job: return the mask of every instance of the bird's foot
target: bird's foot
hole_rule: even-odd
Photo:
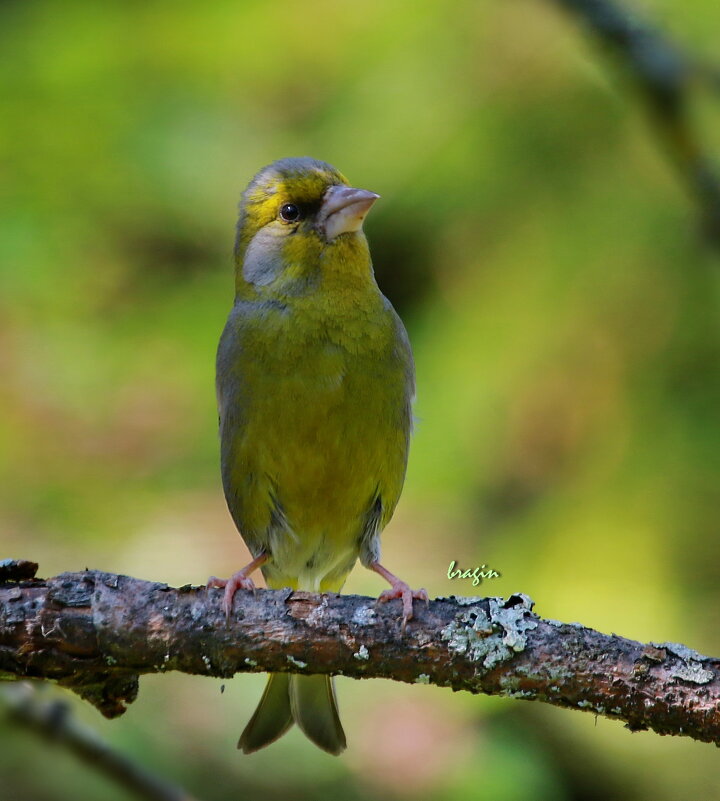
[[[240,570],[227,579],[224,579],[212,576],[208,579],[207,588],[215,588],[224,589],[222,606],[226,619],[229,620],[231,613],[234,596],[238,589],[248,590],[254,592],[256,588],[254,581],[244,574],[244,570]]]
[[[268,560],[268,556],[263,553],[249,564],[226,579],[211,576],[208,580],[206,585],[207,589],[214,588],[224,589],[222,608],[225,614],[226,621],[229,621],[232,610],[233,600],[236,592],[240,589],[255,592],[256,587],[254,582],[248,575]]]
[[[390,588],[383,591],[378,598],[378,601],[383,603],[398,598],[402,599],[403,614],[402,617],[402,628],[404,629],[408,620],[413,617],[413,599],[422,600],[429,604],[429,597],[425,589],[412,590],[406,582],[398,579]]]
[[[403,611],[402,620],[402,628],[404,630],[408,620],[412,619],[413,615],[413,599],[425,601],[429,605],[429,597],[427,591],[423,588],[414,591],[408,584],[397,577],[377,562],[370,567],[376,572],[383,576],[392,586],[388,589],[384,590],[378,597],[378,602],[384,603],[390,600],[397,599],[401,599]]]

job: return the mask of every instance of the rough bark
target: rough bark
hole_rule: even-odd
[[[75,691],[109,717],[119,716],[137,695],[139,675],[173,670],[222,678],[249,671],[341,674],[356,678],[383,678],[550,703],[624,721],[631,730],[647,729],[720,744],[720,661],[674,643],[641,644],[618,636],[603,634],[578,624],[542,619],[532,611],[533,601],[520,593],[507,598],[438,598],[427,605],[416,602],[414,619],[402,630],[399,600],[380,605],[373,599],[359,596],[278,591],[238,592],[230,621],[221,612],[222,591],[189,586],[175,588],[124,576],[88,570],[44,580],[29,578],[28,563],[0,563],[0,679],[32,678],[52,680]]]

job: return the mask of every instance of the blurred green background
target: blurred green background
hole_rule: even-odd
[[[700,238],[695,214],[624,77],[551,2],[457,0],[333,2],[64,2],[4,2],[0,22],[0,533],[3,556],[38,560],[42,576],[87,566],[179,585],[233,572],[248,556],[226,510],[220,486],[214,391],[214,349],[232,300],[231,250],[238,194],[257,169],[280,156],[309,155],[332,162],[355,183],[383,195],[366,223],[379,281],[409,327],[418,367],[417,425],[404,495],[384,539],[385,564],[432,595],[527,592],[540,614],[643,640],[680,641],[705,653],[720,654],[720,333],[718,327],[720,288],[716,261]],[[173,674],[143,678],[139,700],[112,723],[72,697],[74,712],[120,749],[204,799],[523,799],[550,800],[720,798],[720,757],[713,746],[647,733],[631,734],[616,722],[534,704],[380,681],[337,681],[350,748],[340,760],[325,756],[296,732],[251,758],[235,751],[236,739],[259,697],[264,677],[243,676],[224,682]],[[0,796],[6,801],[128,797],[65,753],[7,724],[0,714]],[[644,0],[640,10],[697,57],[717,57],[720,5],[714,0]],[[446,579],[452,559],[467,567],[486,564],[503,574],[477,588]],[[720,127],[709,98],[692,109],[716,153],[720,153]],[[376,595],[384,586],[378,578],[357,567],[345,591]]]

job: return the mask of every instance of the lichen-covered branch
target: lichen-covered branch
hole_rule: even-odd
[[[222,678],[249,671],[341,674],[357,678],[382,678],[545,702],[623,720],[631,730],[647,729],[720,744],[720,661],[674,643],[643,644],[571,623],[542,619],[532,611],[532,602],[520,593],[507,598],[439,598],[426,605],[417,603],[415,618],[402,630],[399,601],[380,605],[366,597],[281,591],[238,592],[230,621],[226,623],[221,607],[222,591],[189,586],[174,589],[164,585],[97,571],[69,573],[45,580],[31,578],[13,573],[12,563],[0,564],[0,680],[27,677],[52,680],[79,693],[109,717],[120,715],[137,694],[138,675],[173,670]]]
[[[635,83],[650,113],[654,128],[663,146],[698,205],[707,237],[716,247],[720,245],[720,177],[696,124],[690,108],[692,91],[704,82],[710,86],[716,81],[716,71],[687,56],[658,31],[613,0],[553,0],[560,6],[578,18],[600,42],[615,54]]]

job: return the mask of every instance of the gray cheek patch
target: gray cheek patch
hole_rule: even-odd
[[[257,286],[266,286],[272,283],[282,271],[282,255],[281,251],[285,238],[272,231],[268,225],[253,237],[246,251],[243,263],[242,273],[244,280]]]

